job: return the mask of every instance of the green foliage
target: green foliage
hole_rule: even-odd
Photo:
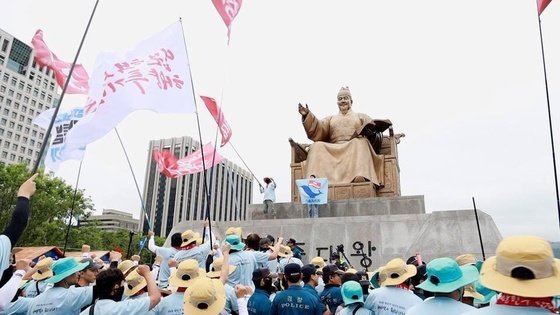
[[[48,174],[41,174],[36,178],[37,190],[31,199],[31,211],[29,223],[17,245],[18,246],[57,246],[63,251],[71,208],[73,217],[87,218],[93,209],[93,204],[90,198],[85,196],[83,190],[79,190],[75,193],[75,188],[67,184],[61,179]],[[83,244],[89,244],[92,251],[122,249],[123,257],[127,257],[129,242],[131,255],[139,254],[139,242],[143,237],[136,230],[130,243],[130,231],[124,230],[114,232],[100,230],[95,222],[87,226],[71,226],[68,236],[67,251],[80,251]],[[17,200],[17,192],[21,184],[31,176],[26,166],[21,164],[14,165],[0,165],[0,229],[8,224]],[[152,261],[152,255],[148,248],[147,240],[141,254],[142,262],[148,263]],[[155,243],[159,246],[163,245],[165,239],[156,236]]]

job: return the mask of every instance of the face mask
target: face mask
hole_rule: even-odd
[[[115,295],[113,295],[111,296],[111,300],[118,302],[122,301],[122,299],[124,292],[124,286],[122,286],[115,290]]]

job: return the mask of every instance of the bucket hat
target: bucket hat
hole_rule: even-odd
[[[181,245],[181,247],[183,247],[191,244],[197,242],[197,241],[200,237],[200,234],[191,230],[187,230],[181,234],[182,240],[183,241]]]
[[[212,264],[211,271],[207,272],[205,276],[212,278],[220,277],[221,272],[223,265],[223,257],[219,257],[214,260]],[[231,265],[227,266],[229,267],[228,275],[235,271],[236,267],[236,266]]]
[[[427,266],[427,280],[416,286],[419,288],[430,292],[439,293],[449,293],[474,282],[479,279],[479,273],[475,266],[469,265],[459,266],[455,260],[447,257],[433,259]]]
[[[280,247],[279,251],[278,256],[286,258],[288,257],[292,257],[293,256],[293,252],[292,252],[291,248],[285,245],[280,245]]]
[[[353,280],[344,283],[341,288],[341,292],[344,304],[345,306],[357,303],[364,303],[363,297],[363,293],[361,285],[357,282]]]
[[[179,264],[176,271],[169,277],[169,282],[172,286],[177,287],[189,287],[195,279],[206,276],[205,270],[199,267],[198,261],[194,259],[187,259]]]
[[[240,237],[242,236],[242,228],[240,227],[230,227],[227,229],[226,230],[225,234],[226,236],[231,235],[236,235]]]
[[[398,285],[402,283],[408,279],[416,275],[416,266],[409,264],[407,265],[403,259],[400,258],[396,258],[389,261],[379,272],[380,276],[385,280],[379,285],[383,286],[394,285]]]
[[[497,291],[524,297],[546,297],[560,295],[560,260],[554,258],[551,246],[549,242],[542,238],[534,236],[513,236],[504,239],[500,242],[496,250],[496,256],[490,258],[485,261],[481,270],[481,279],[482,285]]]
[[[218,314],[223,310],[226,303],[225,288],[221,281],[216,279],[212,279],[205,277],[201,277],[196,279],[192,285],[185,292],[183,300],[183,308],[185,314],[194,315],[214,315]]]
[[[320,270],[319,271],[325,266],[325,262],[323,258],[319,256],[312,258],[310,263],[314,265],[316,269]]]
[[[478,260],[475,255],[471,254],[464,254],[457,256],[455,259],[459,266],[467,265],[468,264],[473,265],[480,271],[482,265],[482,261]]]
[[[32,279],[37,281],[42,280],[49,278],[53,276],[53,271],[52,269],[53,259],[49,257],[48,258],[40,259],[36,265],[37,271],[32,275]]]
[[[117,266],[118,269],[121,270],[121,271],[125,277],[133,270],[137,268],[137,267],[132,260],[123,260],[125,261],[121,261]]]
[[[54,275],[46,280],[44,282],[56,284],[61,281],[75,273],[82,270],[88,266],[88,263],[79,263],[73,258],[69,257],[60,259],[53,263],[52,270]]]
[[[241,240],[240,236],[234,234],[226,236],[226,243],[227,241],[230,245],[231,249],[239,251],[242,251],[245,247],[245,245]]]
[[[132,296],[139,292],[142,289],[147,286],[147,282],[145,278],[138,273],[137,270],[133,270],[125,279],[126,283],[124,291],[124,295],[128,296]]]

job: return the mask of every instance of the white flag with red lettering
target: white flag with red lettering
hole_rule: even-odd
[[[229,45],[231,29],[231,25],[233,21],[239,12],[242,4],[242,0],[212,0],[214,5],[227,27],[228,45]]]
[[[138,44],[135,48],[124,55],[109,53],[100,54],[97,58],[90,82],[90,90],[88,100],[85,106],[85,117],[67,134],[67,143],[70,149],[88,144],[104,136],[129,114],[137,110],[150,110],[161,113],[195,113],[195,103],[187,54],[180,22],[176,22],[158,34]]]
[[[35,52],[35,61],[41,66],[50,68],[54,72],[56,80],[59,86],[63,87],[68,77],[68,74],[72,64],[61,60],[48,48],[43,39],[43,34],[42,30],[37,30],[31,41]],[[88,84],[89,77],[84,67],[80,64],[76,64],[73,69],[71,79],[68,85],[65,93],[72,94],[88,94],[89,87]]]
[[[232,135],[232,131],[228,123],[225,118],[223,113],[220,107],[216,103],[215,99],[205,96],[200,96],[203,101],[218,125],[222,136],[221,143],[221,148],[228,142]]]
[[[223,158],[214,148],[211,143],[209,143],[203,146],[202,151],[200,148],[194,152],[179,160],[168,150],[161,151],[157,149],[153,151],[153,157],[161,172],[168,177],[172,178],[197,173],[210,168],[221,162]]]

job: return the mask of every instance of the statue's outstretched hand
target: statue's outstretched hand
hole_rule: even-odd
[[[309,109],[307,104],[306,103],[305,108],[300,102],[298,105],[298,110],[301,115],[305,117],[309,112]]]

